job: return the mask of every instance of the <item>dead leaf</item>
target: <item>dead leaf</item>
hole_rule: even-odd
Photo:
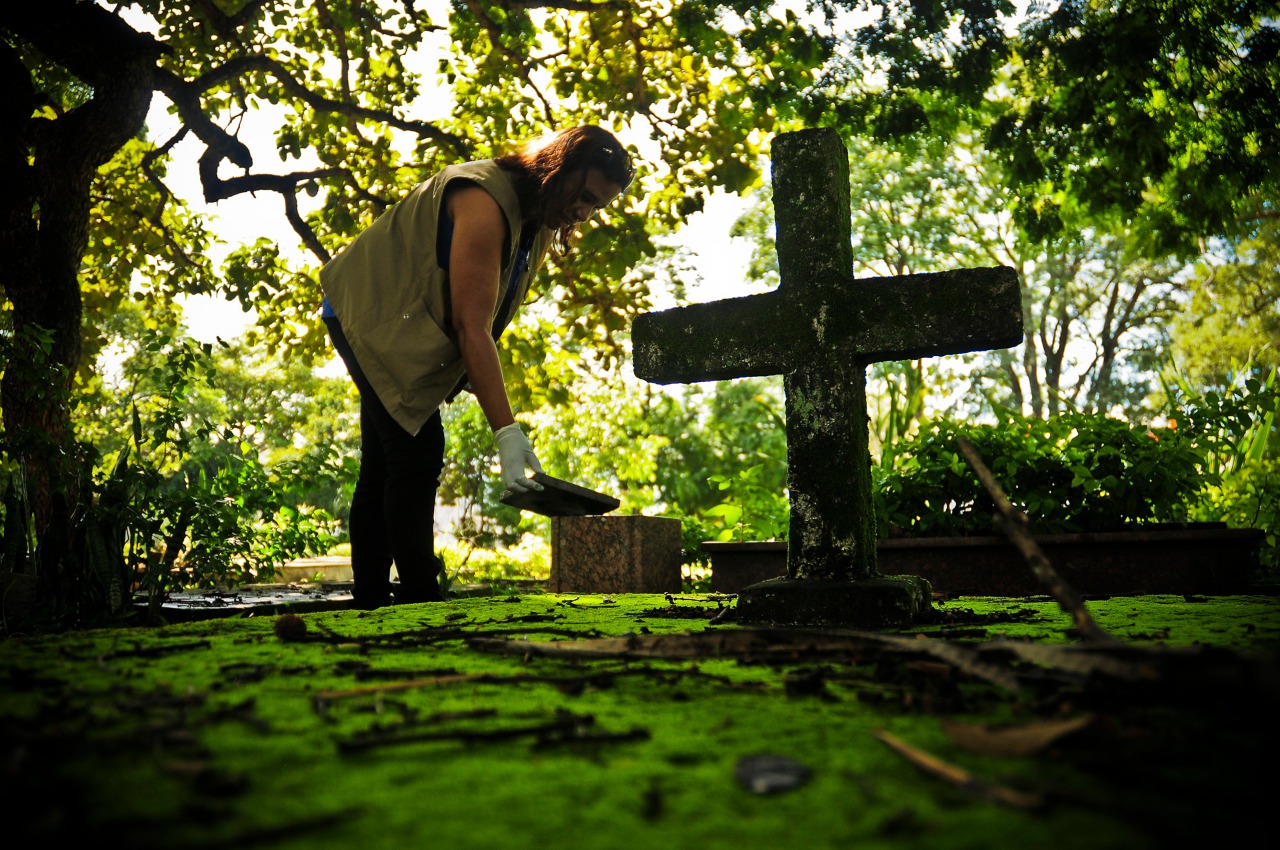
[[[1033,721],[1016,725],[998,726],[988,726],[955,722],[944,718],[942,724],[944,730],[953,742],[968,751],[980,755],[1002,757],[1020,757],[1034,755],[1068,735],[1083,729],[1092,724],[1095,718],[1091,713],[1077,717],[1062,719]]]
[[[874,734],[882,742],[926,773],[983,798],[1019,809],[1036,809],[1044,804],[1043,798],[1037,794],[1024,792],[995,783],[982,780],[960,767],[949,763],[908,743],[881,729]]]

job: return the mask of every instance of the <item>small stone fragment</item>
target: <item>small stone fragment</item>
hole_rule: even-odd
[[[811,768],[789,757],[765,754],[748,756],[739,759],[735,768],[735,777],[742,786],[753,793],[763,795],[778,793],[796,788],[806,783],[812,776]]]
[[[286,642],[300,642],[305,638],[307,630],[306,622],[299,616],[295,614],[282,614],[275,619],[274,630],[278,638]]]

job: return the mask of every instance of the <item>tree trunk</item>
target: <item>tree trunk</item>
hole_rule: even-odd
[[[23,566],[38,573],[41,601],[56,617],[76,616],[88,582],[71,541],[79,512],[81,471],[68,401],[81,354],[82,303],[78,273],[88,239],[91,186],[96,170],[142,129],[154,89],[153,76],[159,48],[150,37],[135,32],[104,8],[71,0],[48,0],[40,4],[8,4],[0,14],[0,29],[8,35],[0,62],[0,82],[8,93],[1,108],[6,121],[0,157],[0,182],[8,187],[0,204],[0,287],[12,307],[10,348],[0,395],[6,446],[23,480],[38,546],[35,559]],[[58,95],[70,92],[72,87],[37,95],[34,72],[55,64],[88,86],[90,98],[65,112],[56,107]]]

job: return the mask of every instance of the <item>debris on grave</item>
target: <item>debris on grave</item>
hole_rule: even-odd
[[[958,443],[960,450],[999,509],[998,524],[1023,555],[1034,573],[1059,604],[1062,609],[1072,617],[1075,629],[1085,640],[1101,643],[1118,643],[1119,640],[1099,626],[1089,613],[1079,593],[1064,581],[1050,563],[1036,542],[1030,528],[1030,522],[1026,515],[1012,504],[971,443],[965,437],[958,437]]]
[[[1088,713],[1076,717],[1035,720],[1017,724],[994,726],[963,723],[946,718],[941,719],[943,729],[952,741],[967,751],[980,755],[998,757],[1022,757],[1035,755],[1071,735],[1087,728],[1096,721],[1096,715]]]
[[[711,619],[718,615],[723,609],[698,606],[678,606],[672,605],[665,608],[655,608],[644,611],[638,615],[639,619],[655,618],[660,619]]]
[[[635,728],[622,732],[598,731],[594,715],[579,714],[559,707],[550,717],[530,722],[522,718],[514,722],[505,722],[497,710],[486,708],[460,712],[442,712],[420,720],[410,720],[388,727],[377,727],[339,739],[336,744],[340,753],[347,754],[359,753],[390,746],[434,741],[499,742],[522,738],[532,738],[534,747],[539,749],[570,744],[589,744],[614,743],[646,740],[651,736],[647,729]]]
[[[300,642],[306,637],[307,631],[306,622],[299,616],[295,614],[282,614],[275,619],[274,626],[274,632],[279,639],[285,642]]]
[[[876,737],[900,755],[927,773],[982,798],[1020,809],[1038,809],[1045,803],[1041,795],[1024,792],[978,778],[970,772],[910,745],[888,732],[882,730],[875,733]]]
[[[761,754],[741,757],[735,765],[735,778],[740,785],[755,794],[764,795],[774,794],[797,788],[808,782],[812,775],[812,769],[800,762],[785,756]]]

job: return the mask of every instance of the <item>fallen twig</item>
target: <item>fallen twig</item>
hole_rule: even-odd
[[[437,687],[496,678],[488,674],[457,674],[394,682],[343,690],[327,690],[317,692],[313,697],[313,701],[322,702],[339,699],[428,687]]]
[[[997,640],[980,644],[976,649],[980,656],[1006,655],[1034,664],[1040,669],[1083,678],[1101,676],[1114,680],[1128,682],[1157,681],[1161,676],[1159,663],[1162,655],[1172,658],[1177,657],[1178,652],[1143,647],[1133,658],[1117,657],[1112,650],[1101,646],[1097,651],[1086,649],[1081,645],[1050,645],[1021,641]]]
[[[488,635],[501,636],[516,634],[520,635],[533,634],[577,638],[584,636],[601,636],[601,632],[595,629],[579,630],[568,627],[534,625],[530,626],[514,625],[504,628],[481,628],[492,623],[498,624],[547,621],[547,616],[531,614],[521,618],[509,618],[469,623],[466,628],[454,625],[434,626],[415,631],[352,637],[340,634],[321,622],[314,622],[316,629],[325,633],[323,637],[318,635],[306,635],[305,641],[334,644],[348,644],[366,649],[401,649]]]
[[[851,658],[861,660],[886,652],[931,656],[966,674],[1014,692],[1020,689],[1016,674],[982,661],[972,648],[944,641],[853,630],[785,631],[742,629],[728,632],[712,631],[680,634],[636,635],[585,640],[544,642],[480,639],[468,641],[468,645],[479,650],[543,657],[588,659],[605,658],[629,659],[648,658],[673,660],[680,659],[733,658],[749,662],[792,663],[801,658]]]
[[[624,676],[650,676],[660,679],[670,679],[691,676],[728,683],[728,678],[705,673],[695,670],[658,670],[648,667],[633,667],[624,669],[601,671],[581,675],[567,676],[520,674],[507,676],[494,674],[469,674],[447,675],[373,685],[344,690],[329,690],[317,692],[312,700],[319,703],[340,699],[431,687],[441,687],[470,682],[484,684],[548,684],[567,692],[578,692],[590,685],[599,685]]]
[[[499,741],[528,736],[564,735],[571,733],[573,727],[582,721],[557,719],[549,722],[486,730],[462,729],[433,732],[418,732],[395,735],[389,734],[366,738],[356,738],[337,741],[338,751],[345,754],[365,751],[385,746],[447,740],[470,741]],[[586,722],[595,722],[591,718]]]
[[[906,759],[927,773],[989,800],[1021,809],[1034,809],[1044,805],[1044,800],[1040,795],[1023,792],[977,778],[962,768],[944,761],[924,751],[910,745],[888,732],[880,730],[874,733],[877,738]]]
[[[596,732],[591,729],[596,723],[594,715],[582,715],[558,709],[552,719],[534,723],[486,729],[458,728],[435,731],[391,730],[380,729],[338,741],[337,746],[341,753],[354,753],[385,746],[443,740],[473,741],[500,741],[529,736],[536,737],[535,746],[542,747],[572,743],[605,743],[647,740],[650,736],[647,730],[636,728],[623,733]],[[494,716],[491,712],[483,716]]]
[[[1036,542],[1030,528],[1030,522],[1024,513],[1012,504],[973,446],[964,436],[957,438],[960,450],[994,501],[999,512],[999,526],[1023,555],[1035,575],[1059,604],[1062,609],[1072,617],[1075,627],[1084,639],[1101,643],[1119,643],[1118,639],[1098,625],[1089,613],[1077,591],[1061,578],[1060,574],[1054,569]]]

